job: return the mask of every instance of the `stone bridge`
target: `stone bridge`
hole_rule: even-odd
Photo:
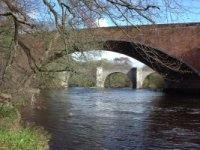
[[[196,90],[200,92],[200,23],[188,23],[184,24],[170,24],[154,25],[132,26],[115,27],[95,28],[78,30],[77,35],[78,38],[75,37],[74,41],[78,43],[82,40],[88,41],[87,44],[82,44],[81,47],[75,48],[68,53],[72,53],[77,51],[86,51],[88,50],[86,45],[91,45],[90,50],[106,50],[120,53],[131,57],[145,64],[163,76],[166,81],[166,86],[164,88],[174,90],[174,89],[187,90]],[[41,37],[44,39],[31,40],[32,46],[33,51],[31,52],[33,56],[37,56],[36,63],[38,63],[42,60],[42,56],[46,55],[46,49],[45,40],[43,36]],[[54,45],[51,46],[52,49],[58,50],[58,52],[48,58],[50,62],[56,59],[62,58],[67,52],[61,49],[64,49],[59,42],[61,41],[58,37]],[[26,64],[29,64],[28,60]],[[26,38],[27,40],[30,38]]]
[[[195,90],[200,91],[200,23],[191,23],[187,24],[175,24],[153,25],[138,26],[118,27],[110,27],[91,29],[85,29],[80,33],[89,35],[89,33],[98,41],[103,41],[102,47],[92,47],[97,50],[101,49],[120,53],[136,59],[145,64],[163,76],[166,81],[165,89],[175,90],[173,89]]]
[[[130,69],[126,68],[122,69],[121,67],[115,67],[111,69],[110,67],[110,69],[106,68],[98,67],[96,71],[96,87],[100,88],[104,88],[106,79],[108,76],[114,73],[123,73],[127,75],[127,76],[130,80],[132,82],[133,88],[136,88],[137,87],[138,89],[142,88],[142,86],[143,82],[148,75],[154,72],[153,70],[149,68],[147,69],[138,69],[134,68]],[[136,85],[136,87],[135,86],[133,85]]]

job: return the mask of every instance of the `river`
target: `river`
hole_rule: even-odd
[[[40,109],[30,107],[23,110],[23,119],[29,122],[33,122],[45,128],[52,136],[50,143],[50,148],[53,150],[134,150],[132,149],[140,150],[183,149],[200,149],[200,97],[188,96],[173,96],[162,94],[164,93],[145,90],[119,89],[108,89],[102,90],[86,88],[68,88],[70,89],[50,90],[42,91],[39,100]]]

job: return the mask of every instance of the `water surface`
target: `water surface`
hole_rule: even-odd
[[[26,121],[33,122],[42,126],[52,134],[52,138],[50,142],[50,146],[52,150],[130,150],[134,149],[138,150],[145,149],[151,150],[168,149],[200,149],[200,97],[188,96],[167,96],[160,92],[156,92],[145,90],[119,89],[110,89],[104,90],[81,88],[71,88],[67,90],[54,90],[42,91],[39,102],[42,109],[34,108],[26,108],[23,112],[23,116]]]

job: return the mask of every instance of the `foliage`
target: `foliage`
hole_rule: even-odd
[[[41,150],[48,149],[48,142],[49,136],[44,130],[37,128],[39,127],[23,126],[21,125],[20,116],[19,112],[17,108],[18,105],[15,106],[11,104],[5,104],[7,105],[2,105],[0,108],[0,149],[7,150],[7,149],[12,150],[18,149],[23,150],[28,150],[26,149],[33,150]]]
[[[18,121],[18,117],[19,115],[16,109],[17,108],[15,108],[12,106],[6,106],[2,105],[0,109],[0,124],[1,130],[9,128],[12,128],[17,121]]]
[[[24,128],[17,131],[12,131],[0,130],[0,149],[5,149],[13,150],[17,149],[24,150],[43,150],[48,149],[48,147],[46,141],[46,137],[43,135],[42,135],[40,130],[38,129],[27,128],[29,127],[25,128]]]
[[[36,78],[37,80],[35,84],[36,87],[41,89],[56,88],[63,88],[63,82],[67,81],[69,74],[64,75],[66,74],[61,72],[57,73],[52,73],[44,72],[42,73],[38,73]]]
[[[142,86],[144,87],[142,88],[146,88],[155,89],[153,90],[158,89],[162,89],[164,88],[164,84],[165,82],[162,76],[157,73],[152,73],[146,77],[144,81]]]
[[[69,79],[69,86],[84,87],[93,87],[97,84],[96,83],[93,79],[92,81],[91,74],[92,73],[90,73],[86,75],[84,74],[72,74]]]
[[[131,82],[125,74],[116,72],[117,73],[113,73],[109,75],[106,79],[105,83],[105,87],[119,88],[124,87],[131,87]]]
[[[70,74],[69,81],[69,86],[73,86],[88,87],[94,87],[96,84],[96,69],[98,66],[102,66],[111,65],[111,63],[107,60],[100,60],[98,61],[92,60],[84,62],[82,61],[76,61],[74,64],[75,72]]]
[[[0,30],[0,34],[1,32],[0,36],[1,40],[0,39],[1,47],[1,51],[3,46],[3,48],[6,48],[6,46],[9,46],[12,40],[12,33],[9,27],[8,26],[6,27],[1,27]]]

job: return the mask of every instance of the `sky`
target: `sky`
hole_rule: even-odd
[[[193,22],[200,22],[200,16],[199,18],[200,10],[200,0],[149,0],[147,1],[153,2],[161,9],[157,11],[159,15],[159,18],[157,15],[156,22],[157,23],[170,23]],[[41,18],[40,19],[44,20],[44,18],[49,19],[49,16],[45,15],[43,11],[40,13],[39,14],[38,9],[42,9],[44,10],[46,9],[45,5],[44,7],[40,7],[37,9],[30,11],[29,16],[32,18],[37,19]],[[173,4],[173,5],[170,6],[172,11],[169,12],[165,6],[164,8],[164,2],[168,2],[167,1]],[[56,1],[58,0],[48,0],[53,4],[55,9],[57,10],[61,10],[60,9]],[[107,20],[106,24],[108,24],[110,26],[114,26],[114,24],[109,20]],[[123,21],[124,22],[117,22],[122,25],[126,25],[127,23]],[[140,24],[140,22],[137,22],[137,21],[132,24]],[[140,1],[138,0],[131,0],[134,1]],[[104,20],[100,23],[103,24]],[[180,8],[179,4],[180,2],[181,6]],[[148,22],[144,22],[142,23],[146,23]],[[29,0],[32,1],[34,0]],[[116,13],[118,12],[113,12]]]
[[[161,3],[161,0],[154,0],[159,2],[155,5],[157,6],[161,9],[156,12],[158,13],[154,19],[157,24],[161,24],[180,23],[199,22],[200,22],[200,0],[166,0],[166,1],[170,1],[175,3],[175,1],[178,3],[180,2],[181,3],[181,7],[177,4],[174,4],[170,11],[166,9],[169,9],[165,7],[163,7],[163,3]],[[96,21],[99,23],[101,27],[114,26],[116,25],[112,22],[112,21],[107,18],[108,19],[101,19],[100,21]],[[150,24],[149,22],[145,20],[141,20],[141,22],[134,20],[135,21],[131,23],[135,25],[146,24]],[[120,25],[123,26],[130,25],[130,23],[128,23],[125,21],[120,21],[118,22],[117,22],[120,27]]]

